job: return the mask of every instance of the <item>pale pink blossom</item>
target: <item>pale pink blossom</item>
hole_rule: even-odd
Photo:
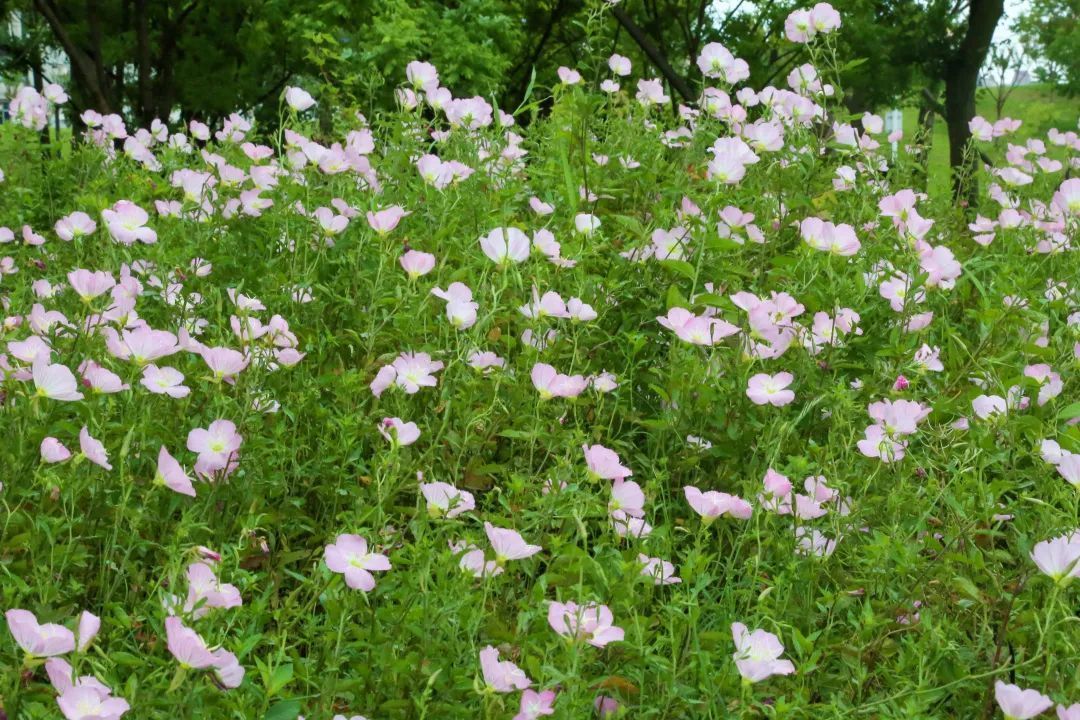
[[[364,538],[353,534],[342,534],[337,536],[335,543],[325,546],[324,559],[328,568],[333,572],[343,574],[346,584],[351,588],[369,592],[375,588],[375,578],[371,573],[391,570],[391,564],[385,555],[369,552],[368,543]]]
[[[542,546],[528,544],[516,530],[496,527],[489,522],[485,522],[484,526],[486,534],[496,555],[496,562],[501,565],[510,560],[524,559],[541,552]]]
[[[564,603],[550,602],[548,610],[548,621],[550,626],[558,634],[571,639],[582,640],[595,647],[603,647],[612,642],[624,640],[625,633],[623,629],[613,625],[613,614],[608,606],[590,602],[580,606],[572,601]]]
[[[1054,705],[1052,700],[1033,689],[1023,689],[1015,685],[1005,683],[1001,680],[997,680],[994,687],[996,700],[1004,715],[1007,720],[1027,720],[1043,713]]]
[[[90,435],[86,426],[83,426],[79,434],[81,454],[88,460],[93,463],[98,465],[106,470],[113,470],[112,466],[108,461],[108,456],[104,446],[101,442]]]
[[[41,625],[33,613],[20,609],[12,609],[5,612],[8,628],[18,645],[31,657],[51,657],[72,652],[76,646],[76,640],[73,632],[61,625],[49,623]]]
[[[794,666],[789,660],[779,658],[785,650],[776,635],[760,629],[750,632],[744,623],[734,622],[731,627],[736,649],[733,657],[739,672],[746,682],[755,683],[774,675],[788,675],[795,672]]]
[[[782,372],[772,376],[762,373],[752,376],[749,380],[746,392],[751,401],[757,405],[769,404],[779,407],[789,404],[795,399],[794,391],[787,389],[794,379],[792,373]]]
[[[479,652],[479,659],[484,682],[487,687],[498,693],[508,693],[526,688],[531,685],[531,681],[519,667],[510,661],[503,661],[499,659],[499,652],[495,647],[488,645]]]

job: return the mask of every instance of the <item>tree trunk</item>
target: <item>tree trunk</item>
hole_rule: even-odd
[[[979,73],[989,49],[995,29],[1004,9],[1004,0],[970,0],[967,28],[960,45],[946,63],[944,72],[945,90],[945,105],[950,151],[950,164],[952,168],[954,198],[972,205],[977,197],[978,191],[976,175],[977,167],[977,156],[966,149],[972,134],[967,123],[976,115],[975,97]]]
[[[695,99],[694,94],[685,79],[678,74],[670,64],[664,54],[651,39],[626,13],[622,8],[616,5],[611,8],[614,16],[625,29],[662,74],[671,86],[685,100],[691,101]]]

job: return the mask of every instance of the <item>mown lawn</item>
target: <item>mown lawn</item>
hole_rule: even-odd
[[[1022,120],[1024,125],[1009,139],[1014,143],[1026,141],[1029,137],[1040,136],[1044,138],[1048,130],[1055,127],[1062,131],[1076,128],[1080,112],[1080,100],[1066,97],[1047,84],[1034,84],[1013,89],[1007,96],[1001,117],[1010,117]],[[930,158],[929,192],[934,195],[947,191],[949,182],[948,141],[946,125],[943,119],[938,117],[935,122]],[[995,100],[996,90],[983,88],[978,91],[977,106],[979,114],[992,122],[998,119]],[[903,108],[905,140],[911,141],[918,127],[918,108],[914,104]],[[1001,152],[1006,148],[1005,141],[1000,140]],[[992,156],[1001,155],[990,150]]]

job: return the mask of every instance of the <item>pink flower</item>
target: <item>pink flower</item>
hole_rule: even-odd
[[[224,688],[229,689],[239,687],[245,675],[245,669],[240,665],[236,656],[231,652],[220,648],[213,652],[214,660],[214,673],[217,679]]]
[[[58,364],[49,364],[47,359],[37,359],[32,366],[32,375],[35,387],[35,396],[64,401],[71,401],[83,399],[84,395],[77,390],[78,385],[74,375],[66,366]]]
[[[675,573],[675,566],[671,563],[660,558],[647,556],[643,554],[638,554],[638,562],[642,564],[641,575],[652,578],[655,585],[664,585],[682,583],[681,579]]]
[[[84,383],[90,386],[95,394],[108,394],[130,389],[129,385],[122,382],[121,378],[111,371],[98,365],[91,360],[84,363],[82,372]]]
[[[1057,583],[1063,585],[1075,578],[1080,578],[1080,530],[1073,533],[1037,543],[1031,553],[1031,557],[1039,569]]]
[[[159,450],[157,466],[154,482],[161,484],[178,493],[192,497],[197,496],[191,480],[177,460],[173,457],[163,444]]]
[[[529,201],[530,208],[538,215],[543,216],[549,215],[553,213],[555,209],[553,205],[541,201],[538,197],[532,196]]]
[[[188,435],[186,445],[187,449],[199,455],[196,472],[202,470],[204,474],[210,474],[222,470],[227,470],[237,454],[244,439],[236,431],[236,425],[229,420],[219,419],[212,422],[206,429],[198,428],[191,430]]]
[[[995,698],[1004,715],[1007,720],[1027,720],[1041,714],[1050,708],[1054,704],[1051,699],[1032,689],[1022,689],[1015,685],[1007,684],[998,679],[995,683]]]
[[[527,235],[518,228],[496,228],[480,239],[480,245],[485,255],[500,266],[506,266],[512,263],[520,263],[528,258],[530,251],[530,241]]]
[[[550,690],[538,692],[525,688],[521,697],[518,715],[513,716],[512,720],[535,720],[540,717],[554,714],[554,703],[556,696],[555,690]]]
[[[234,385],[236,376],[248,366],[250,359],[246,354],[226,347],[204,347],[199,353],[213,374],[213,380],[218,381],[223,381]]]
[[[723,338],[739,333],[738,327],[723,320],[712,317],[699,317],[682,308],[674,307],[669,310],[666,316],[657,317],[657,321],[664,327],[674,332],[678,338],[695,345],[713,345]]]
[[[54,437],[45,437],[40,446],[40,454],[43,462],[50,463],[57,463],[65,461],[71,457],[70,451]]]
[[[816,217],[810,217],[803,220],[800,224],[800,232],[804,241],[812,248],[844,257],[854,256],[859,250],[861,245],[852,226],[845,224],[835,225],[831,222],[822,220]]]
[[[704,523],[709,524],[725,514],[738,519],[748,519],[752,513],[752,507],[744,500],[736,496],[714,491],[703,492],[693,486],[684,486],[684,494],[692,509],[701,516]]]
[[[404,389],[407,394],[416,394],[421,387],[435,387],[438,381],[433,374],[443,368],[444,364],[440,361],[433,361],[428,353],[403,353],[391,363],[395,373],[395,382]]]
[[[197,632],[183,625],[182,621],[177,616],[169,616],[165,621],[167,645],[170,652],[184,669],[200,669],[211,667],[215,664],[216,659],[207,646],[205,642]]]
[[[467,491],[461,490],[447,483],[442,482],[420,483],[420,490],[426,501],[429,515],[434,518],[442,517],[454,518],[475,508],[475,501],[473,495]]]
[[[585,445],[582,446],[586,463],[590,476],[596,479],[619,480],[632,476],[632,470],[622,465],[618,455],[613,451],[601,445],[597,444],[590,447]]]
[[[495,527],[489,522],[485,522],[485,531],[495,553],[497,564],[501,566],[510,560],[517,560],[527,558],[542,551],[542,547],[526,543],[520,534],[514,530]]]
[[[88,428],[84,425],[80,432],[80,447],[82,455],[91,462],[98,465],[106,470],[112,470],[112,466],[108,461],[108,456],[103,444],[98,440],[89,435]]]
[[[435,256],[431,254],[414,250],[409,250],[401,256],[399,260],[400,264],[407,274],[410,280],[414,280],[421,276],[428,274],[435,266],[436,262]]]
[[[611,491],[611,498],[608,505],[609,513],[621,512],[633,517],[642,517],[644,513],[645,496],[639,485],[635,482],[619,478],[614,480]]]
[[[436,67],[430,63],[416,60],[408,63],[406,67],[406,77],[414,89],[418,90],[432,88],[438,86],[439,79]]]
[[[395,229],[401,220],[406,216],[412,214],[401,207],[395,205],[375,212],[367,211],[366,218],[371,228],[381,235],[387,234]]]
[[[601,695],[597,696],[593,704],[599,718],[603,719],[612,718],[620,711],[620,704],[613,698]]]
[[[622,641],[625,635],[624,630],[613,625],[613,614],[608,606],[590,602],[583,606],[571,601],[566,603],[551,602],[548,611],[548,623],[554,631],[564,637],[583,640],[594,647],[603,647],[611,642]]]
[[[378,427],[378,431],[394,446],[405,446],[410,445],[416,441],[420,435],[420,431],[415,422],[404,422],[399,418],[395,417],[393,418],[384,418]]]
[[[314,106],[316,103],[312,96],[306,91],[298,87],[291,86],[286,88],[283,95],[287,105],[297,113],[301,113]]]
[[[67,273],[68,283],[84,303],[88,303],[93,299],[111,290],[116,285],[115,280],[110,273],[103,271],[91,271],[83,269],[78,269]]]
[[[242,600],[239,590],[233,585],[220,582],[211,566],[202,562],[197,562],[189,565],[186,570],[186,576],[188,583],[188,592],[184,607],[184,612],[192,614],[195,618],[204,617],[213,608],[225,609],[242,606]]]
[[[110,209],[103,210],[102,214],[109,232],[115,241],[125,245],[131,245],[137,241],[147,244],[154,244],[157,240],[157,235],[155,231],[145,226],[149,218],[145,210],[127,200],[120,200]]]
[[[884,462],[888,463],[900,460],[905,456],[906,442],[895,441],[887,432],[885,427],[878,424],[867,426],[865,433],[865,438],[857,442],[858,449],[865,456],[878,458]]]
[[[1080,454],[1074,454],[1070,453],[1062,456],[1059,461],[1055,463],[1058,473],[1068,482],[1080,491]]]
[[[780,659],[784,649],[776,635],[760,629],[749,632],[747,626],[736,621],[731,627],[736,650],[733,656],[738,670],[746,682],[755,683],[777,674],[786,675],[794,673],[795,669],[791,661]]]
[[[556,397],[577,397],[587,386],[587,380],[581,375],[568,376],[559,373],[550,365],[543,363],[537,363],[532,367],[531,378],[534,386],[539,392],[541,399],[547,400]]]
[[[470,366],[487,374],[494,369],[505,367],[505,360],[493,352],[488,351],[482,352],[478,351],[469,356],[469,364]]]
[[[122,359],[129,359],[138,364],[143,365],[177,352],[181,349],[178,344],[177,336],[170,332],[155,330],[145,325],[133,330],[124,330],[121,337],[110,327],[103,328],[102,333],[106,339],[106,347],[113,356]]]
[[[57,703],[66,720],[119,720],[131,707],[126,700],[101,692],[98,688],[87,685],[72,685],[57,696]]]
[[[999,396],[993,396],[981,395],[972,400],[972,407],[976,416],[981,419],[986,420],[996,416],[1003,417],[1007,412],[1007,403],[1005,399]]]
[[[364,538],[354,534],[342,534],[337,536],[335,543],[325,546],[324,559],[328,568],[333,572],[343,574],[347,585],[351,588],[369,592],[375,588],[375,580],[370,571],[380,572],[392,569],[389,560],[385,555],[368,552],[368,543]]]
[[[171,367],[159,367],[153,364],[144,366],[140,383],[151,392],[157,394],[165,394],[173,398],[184,398],[190,393],[190,388],[182,384],[185,378],[183,374]]]
[[[78,626],[78,634],[77,651],[81,653],[86,651],[89,646],[98,633],[100,629],[101,622],[100,618],[87,611],[83,611],[80,615]]]
[[[531,685],[531,681],[522,670],[510,661],[499,661],[499,651],[494,647],[489,645],[482,649],[479,654],[481,669],[485,684],[492,690],[499,693],[507,693],[527,688]]]
[[[54,226],[54,230],[60,239],[67,241],[71,241],[81,237],[90,235],[94,233],[97,227],[96,223],[90,216],[83,212],[77,211],[66,216],[57,221]]]
[[[74,650],[76,646],[75,636],[69,629],[57,624],[39,624],[33,613],[20,609],[12,609],[5,612],[8,628],[18,645],[31,657],[49,657],[65,654]]]
[[[1059,720],[1080,720],[1080,703],[1076,703],[1066,708],[1064,705],[1057,705],[1056,712]]]
[[[793,391],[786,389],[793,382],[793,374],[782,372],[772,376],[762,373],[752,376],[749,380],[746,392],[751,401],[758,405],[770,404],[778,407],[786,405],[792,402],[795,396]]]
[[[574,85],[582,83],[582,77],[579,72],[570,68],[561,65],[556,71],[561,83],[568,85]]]

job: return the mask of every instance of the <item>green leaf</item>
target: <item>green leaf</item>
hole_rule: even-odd
[[[680,274],[690,280],[694,280],[696,273],[694,266],[685,261],[672,259],[666,259],[658,262],[661,266]]]
[[[301,707],[300,702],[296,700],[286,700],[277,703],[268,709],[263,720],[296,720],[300,713]]]
[[[270,678],[267,684],[267,695],[272,696],[278,693],[291,681],[294,671],[293,663],[286,663],[275,668],[271,674]]]
[[[1058,419],[1069,420],[1080,417],[1080,401],[1069,405],[1062,409],[1058,414]]]

